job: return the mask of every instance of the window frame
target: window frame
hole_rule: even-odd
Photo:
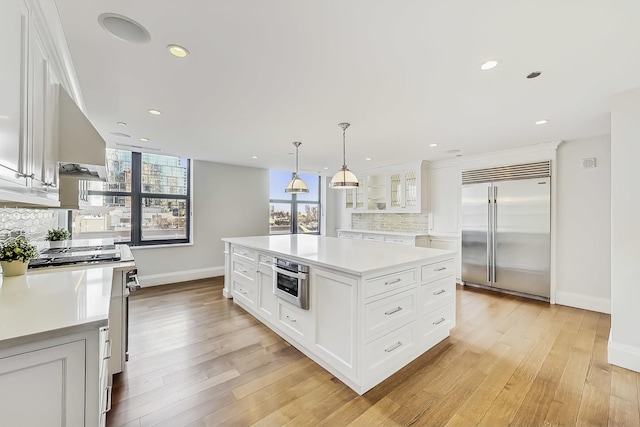
[[[192,176],[191,172],[192,160],[187,157],[187,183],[185,195],[156,193],[151,193],[143,192],[142,185],[142,153],[131,151],[131,191],[88,190],[87,195],[122,197],[131,197],[131,230],[130,241],[122,241],[117,243],[127,244],[133,247],[138,247],[162,245],[185,244],[191,243],[191,223],[192,219],[191,204],[191,198]],[[143,240],[142,219],[142,213],[143,209],[142,202],[144,198],[151,199],[160,199],[185,200],[185,238],[175,239],[157,239]],[[72,225],[72,217],[73,213],[70,209],[68,212],[68,222]],[[70,226],[71,232],[73,238],[73,227]],[[179,157],[177,156],[167,156],[170,157]]]
[[[269,199],[269,205],[278,203],[283,204],[287,204],[291,206],[291,220],[289,234],[320,235],[322,230],[321,227],[321,220],[322,182],[322,178],[319,174],[317,177],[318,181],[318,201],[298,200],[298,194],[294,193],[290,193],[292,199]],[[318,209],[318,232],[300,233],[298,231],[298,206],[305,204],[317,205]],[[296,173],[292,172],[291,179]],[[278,235],[270,232],[269,235]]]

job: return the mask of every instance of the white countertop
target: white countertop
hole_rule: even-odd
[[[258,236],[231,238],[222,238],[223,241],[244,246],[258,250],[271,252],[290,259],[335,269],[360,276],[391,268],[423,261],[431,261],[436,262],[453,257],[455,252],[437,249],[416,247],[390,243],[383,245],[377,242],[358,240],[343,239],[313,235],[299,235],[290,235]]]
[[[114,264],[100,266],[71,269],[62,268],[29,270],[28,275],[0,279],[0,349],[28,342],[97,327],[107,325]]]

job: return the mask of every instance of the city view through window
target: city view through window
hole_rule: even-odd
[[[80,210],[74,211],[71,215],[72,231],[74,238],[101,238],[110,237],[119,242],[129,242],[134,245],[138,244],[187,242],[189,237],[189,159],[183,158],[143,153],[134,153],[121,150],[107,149],[107,157],[109,172],[108,182],[88,181],[88,195]]]
[[[309,188],[309,193],[293,194],[285,193],[284,189],[292,178],[292,171],[270,170],[270,207],[269,226],[270,234],[283,234],[302,233],[319,234],[320,204],[320,176],[309,174],[299,174]]]

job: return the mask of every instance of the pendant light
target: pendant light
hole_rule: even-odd
[[[291,193],[295,194],[304,193],[308,193],[309,191],[307,185],[298,175],[298,148],[301,144],[301,142],[295,142],[291,143],[296,147],[296,167],[295,172],[292,179],[289,183],[285,189],[285,193]]]
[[[348,189],[357,188],[359,184],[357,177],[348,169],[346,164],[345,143],[345,137],[346,129],[351,125],[348,123],[341,123],[337,125],[343,130],[343,165],[341,169],[334,175],[330,183],[330,187],[336,189]]]

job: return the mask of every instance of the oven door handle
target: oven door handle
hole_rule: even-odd
[[[298,279],[305,280],[307,279],[308,275],[307,273],[302,273],[298,272],[298,273],[287,270],[275,266],[271,266],[274,272],[282,274],[286,276]]]

